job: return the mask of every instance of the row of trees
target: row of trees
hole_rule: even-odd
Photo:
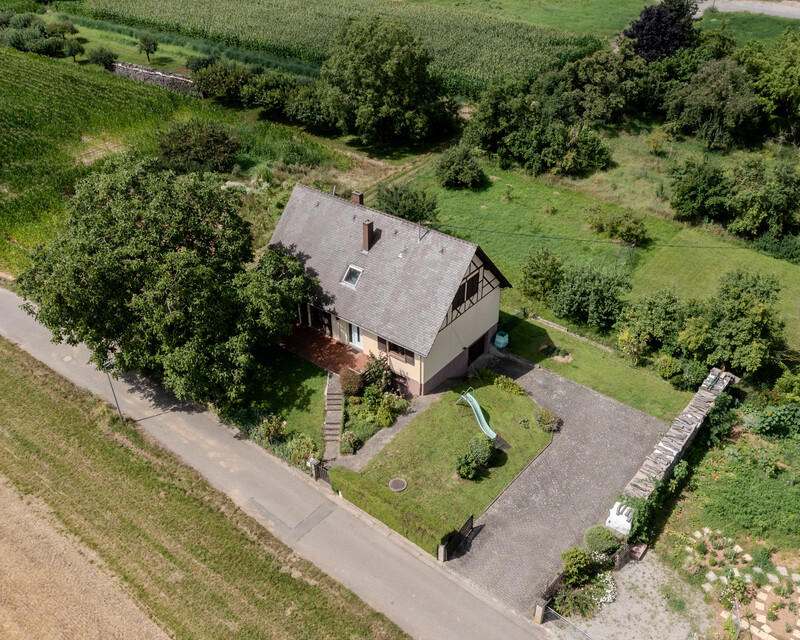
[[[270,113],[355,135],[365,144],[382,144],[398,140],[418,141],[451,128],[454,112],[453,103],[444,96],[442,85],[429,71],[430,57],[419,39],[414,37],[405,23],[372,16],[363,20],[346,22],[337,32],[318,81],[302,84],[293,77],[280,72],[251,67],[233,60],[212,57],[198,58],[188,61],[196,84],[205,95],[222,99],[228,103],[259,107]]]
[[[784,345],[783,323],[776,307],[780,287],[776,278],[742,270],[733,271],[721,277],[716,294],[705,300],[681,301],[672,290],[663,290],[641,296],[626,305],[622,298],[631,288],[627,275],[585,264],[565,266],[561,256],[544,248],[527,256],[523,264],[521,289],[525,295],[548,304],[556,315],[587,325],[602,332],[616,330],[619,348],[636,364],[643,358],[664,355],[670,358],[683,358],[700,363],[699,371],[707,371],[707,365],[724,364],[738,372],[754,373],[773,362],[777,351]],[[683,366],[665,362],[663,376],[669,379],[682,372]]]

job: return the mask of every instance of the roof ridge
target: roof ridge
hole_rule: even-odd
[[[358,207],[387,217],[408,226],[415,228],[422,227],[428,231],[446,238],[460,242],[477,249],[479,245],[446,233],[440,231],[431,227],[416,223],[363,204],[358,203],[304,184],[298,181],[295,187],[301,187],[308,190],[329,198],[334,198],[339,202],[345,203],[354,207]]]

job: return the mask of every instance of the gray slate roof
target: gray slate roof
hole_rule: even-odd
[[[476,251],[505,287],[510,285],[477,245],[424,227],[298,183],[295,187],[273,235],[270,247],[281,246],[301,260],[308,272],[319,280],[324,301],[315,303],[343,319],[424,356],[428,355],[456,292]],[[374,222],[375,239],[368,255],[362,252],[363,223],[366,219]],[[341,283],[350,264],[364,269],[355,289]]]

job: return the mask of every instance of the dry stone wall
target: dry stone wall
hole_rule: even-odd
[[[127,77],[145,83],[157,85],[177,92],[192,93],[200,93],[189,76],[180,74],[165,72],[155,69],[126,62],[114,62],[111,71],[117,75]]]
[[[646,457],[643,464],[625,488],[624,494],[645,499],[649,498],[655,487],[655,482],[669,479],[675,466],[682,458],[694,440],[708,412],[714,405],[718,396],[736,379],[731,373],[723,371],[715,367],[710,372],[689,404],[655,447],[653,452]],[[611,509],[606,525],[625,535],[629,534],[633,513],[632,508],[618,502]]]

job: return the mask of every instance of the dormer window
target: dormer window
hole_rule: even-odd
[[[358,281],[363,271],[364,270],[353,265],[350,265],[347,270],[345,275],[342,281],[342,283],[353,288],[355,288]]]

